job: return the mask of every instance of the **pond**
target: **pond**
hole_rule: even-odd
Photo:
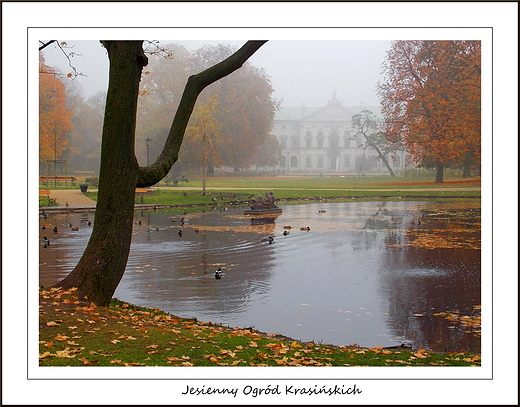
[[[382,346],[410,345],[436,351],[461,351],[480,352],[481,252],[480,202],[384,201],[282,205],[283,212],[273,223],[256,225],[243,215],[244,208],[220,206],[203,212],[187,213],[171,210],[136,212],[132,245],[126,272],[114,296],[136,305],[157,308],[178,316],[241,328],[252,327],[260,331],[285,335],[298,340],[337,345]],[[92,229],[87,222],[95,222],[95,213],[49,213],[47,219],[39,219],[48,228],[40,230],[40,240],[46,235],[52,243],[46,249],[40,243],[40,284],[47,286],[54,284],[69,273],[78,261],[87,243]],[[219,266],[223,277],[218,281],[213,275]]]

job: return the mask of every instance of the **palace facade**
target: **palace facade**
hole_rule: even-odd
[[[354,133],[352,129],[352,117],[364,110],[370,110],[375,116],[380,116],[380,108],[371,106],[354,106],[344,107],[336,97],[335,91],[325,107],[285,107],[277,111],[273,124],[272,134],[276,136],[282,145],[282,154],[279,170],[283,172],[296,173],[389,173],[386,167],[373,148],[359,146],[365,141],[361,138],[353,139]],[[400,151],[393,157],[386,157],[395,174],[401,173],[404,169],[406,153]]]

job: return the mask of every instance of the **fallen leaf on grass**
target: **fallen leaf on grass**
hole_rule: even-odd
[[[83,362],[84,365],[93,365],[99,362],[97,361],[99,360],[91,360],[84,358],[78,358],[79,361]]]
[[[65,341],[70,338],[68,336],[60,335],[62,334],[57,334],[55,338],[57,340],[61,341]]]
[[[413,355],[417,358],[427,358],[428,356],[428,355],[425,350],[426,349],[420,349],[416,352],[411,354]]]
[[[230,350],[222,350],[221,349],[220,354],[225,355],[227,355],[233,358],[237,355],[236,354]]]
[[[56,351],[56,357],[61,358],[75,358],[75,354],[71,353],[71,349],[70,351],[69,348],[65,348],[67,349],[60,351]]]
[[[402,364],[411,365],[411,363],[406,361],[400,360],[386,360],[386,362],[391,363],[398,363]]]

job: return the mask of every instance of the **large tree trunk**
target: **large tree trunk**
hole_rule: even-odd
[[[107,306],[124,273],[130,249],[138,165],[134,152],[135,123],[136,117],[138,91],[142,68],[148,63],[142,49],[142,41],[121,41],[115,42],[105,41],[104,45],[108,52],[110,62],[109,81],[103,129],[98,194],[95,220],[90,240],[84,253],[79,262],[73,270],[64,280],[57,284],[63,288],[78,287],[80,298],[84,297],[98,305]]]
[[[436,176],[435,183],[443,183],[443,163],[438,161],[436,163]]]
[[[133,224],[133,217],[135,198],[135,188],[154,185],[166,176],[176,161],[188,121],[198,96],[205,87],[238,69],[258,49],[267,41],[249,41],[229,58],[210,68],[189,78],[163,150],[154,164],[143,168],[139,167],[135,154],[135,131],[138,93],[142,68],[148,63],[142,49],[142,41],[102,41],[110,58],[109,84],[104,119],[97,205],[94,226],[89,242],[78,264],[69,275],[54,286],[66,288],[77,287],[80,298],[90,300],[100,307],[108,305],[124,273],[130,249]]]

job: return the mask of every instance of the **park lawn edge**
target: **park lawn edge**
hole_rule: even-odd
[[[346,366],[481,366],[481,354],[463,351],[443,353],[405,347],[381,347],[365,348],[355,344],[340,346],[299,341],[280,334],[262,333],[251,327],[238,328],[178,317],[154,308],[146,308],[113,299],[109,307],[98,307],[86,300],[79,300],[74,289],[47,288],[39,287],[39,356],[40,366]]]

